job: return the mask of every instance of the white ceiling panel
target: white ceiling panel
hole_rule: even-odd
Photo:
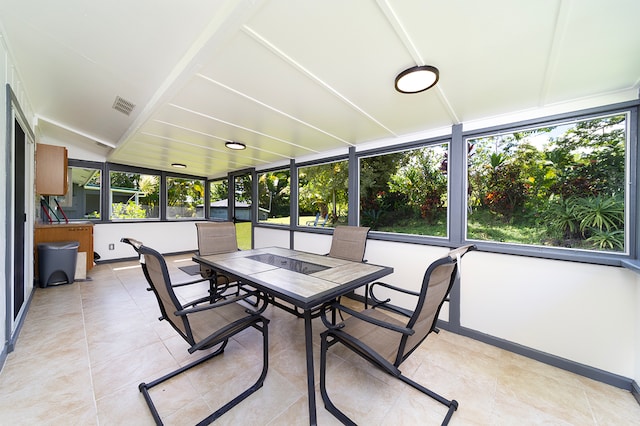
[[[108,161],[170,171],[172,162],[186,163],[187,169],[180,172],[216,178],[234,170],[285,164],[291,158],[319,157],[326,152],[346,152],[350,146],[380,146],[460,123],[494,123],[497,117],[535,115],[544,107],[559,111],[598,105],[604,99],[637,100],[640,83],[640,2],[635,0],[540,0],[533,2],[506,0],[358,0],[348,1],[248,0],[186,1],[154,0],[95,2],[76,0],[0,0],[0,31],[32,108],[43,124],[38,126],[38,140],[79,146],[71,152],[101,154]],[[427,63],[440,69],[440,82],[431,90],[413,95],[400,94],[393,89],[394,78],[402,69]],[[111,108],[117,95],[136,105],[129,117]],[[226,139],[246,143],[247,150],[236,152],[223,148]]]

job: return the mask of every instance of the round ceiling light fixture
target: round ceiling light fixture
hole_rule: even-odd
[[[233,141],[229,141],[225,143],[225,145],[226,147],[233,150],[242,150],[246,149],[246,145],[242,143]]]
[[[172,163],[171,166],[175,168],[185,169],[187,168],[186,164],[180,163]]]
[[[422,65],[409,68],[401,72],[395,79],[395,88],[398,92],[411,94],[412,93],[418,93],[427,90],[435,85],[439,79],[439,70],[435,67],[427,65]]]

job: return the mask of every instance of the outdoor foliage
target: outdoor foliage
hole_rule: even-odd
[[[299,185],[299,216],[309,215],[314,216],[318,211],[322,218],[328,219],[326,223],[334,225],[346,222],[348,207],[348,161],[343,161],[336,162],[300,168],[298,173]]]
[[[167,216],[173,218],[189,218],[197,216],[197,205],[203,206],[204,202],[204,182],[200,180],[189,179],[185,178],[167,178],[167,199],[168,209]]]
[[[118,219],[136,219],[143,218],[158,217],[159,205],[159,193],[160,181],[159,176],[125,172],[110,172],[110,188],[112,195],[111,218]]]
[[[259,207],[267,212],[267,218],[290,217],[290,173],[288,169],[280,171],[263,173],[258,176]]]
[[[447,163],[446,158],[447,144],[362,159],[360,163],[360,189],[361,223],[376,230],[442,236],[446,236],[447,172]]]
[[[470,238],[562,247],[624,251],[625,133],[625,115],[619,115],[576,122],[559,126],[469,140],[468,197],[469,218],[467,231]],[[509,237],[498,237],[496,231],[506,223],[524,231]],[[524,232],[534,228],[536,232]]]

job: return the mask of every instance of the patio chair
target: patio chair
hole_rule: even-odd
[[[357,262],[365,262],[364,257],[369,229],[369,227],[347,226],[336,226],[333,233],[330,251],[327,256]],[[364,296],[366,309],[368,306],[368,296],[369,284],[366,284]]]
[[[165,259],[159,252],[145,246],[139,246],[140,260],[147,275],[152,289],[156,297],[162,315],[160,319],[168,321],[177,333],[190,345],[187,351],[191,354],[199,350],[214,349],[211,353],[149,383],[141,383],[138,388],[143,395],[156,423],[161,426],[162,421],[150,394],[150,389],[202,363],[222,354],[230,338],[250,327],[261,333],[263,337],[263,365],[261,374],[255,383],[201,421],[199,425],[209,424],[262,387],[268,368],[268,320],[261,315],[267,305],[265,295],[256,291],[248,292],[238,296],[219,300],[215,303],[195,306],[191,303],[181,304],[171,283]],[[252,295],[263,302],[260,307],[254,310],[237,303]]]
[[[194,280],[172,284],[174,288],[187,286],[200,283],[207,281],[209,282],[208,296],[205,296],[191,302],[194,305],[206,301],[210,303],[213,303],[215,299],[211,297],[211,294],[216,294],[210,290],[216,287],[212,280],[215,278],[209,277],[202,277]],[[140,249],[143,245],[142,241],[129,237],[123,237],[120,241],[133,247],[137,254],[140,260]],[[148,291],[152,291],[150,278],[144,264],[141,264],[144,276],[149,284]]]
[[[321,227],[325,227],[326,224],[328,220],[329,216],[328,214],[325,216],[322,222],[319,222],[319,221],[321,217],[320,213],[318,212],[315,217],[315,219],[310,221],[306,221],[306,226],[310,226],[317,227],[319,223]]]
[[[326,374],[327,364],[327,351],[336,344],[340,343],[377,367],[446,406],[448,410],[442,424],[447,425],[459,403],[443,397],[403,375],[399,368],[402,364],[426,338],[435,328],[440,309],[456,278],[461,256],[474,249],[475,245],[467,245],[451,251],[446,256],[433,262],[426,270],[420,291],[415,292],[378,282],[371,285],[370,294],[373,301],[373,308],[358,312],[334,302],[325,305],[321,313],[321,318],[327,329],[321,335],[320,388],[325,408],[346,426],[356,424],[334,405],[327,392]],[[389,305],[390,299],[380,300],[373,294],[377,286],[416,297],[415,309],[410,311]],[[333,317],[334,310],[350,314],[349,318],[337,324],[327,318],[327,314],[331,312]],[[404,322],[385,313],[382,308],[388,309],[407,318]]]
[[[236,229],[233,222],[197,222],[196,225],[197,230],[198,254],[202,256],[233,252],[239,250],[237,242]],[[201,264],[200,267],[200,273],[203,278],[209,279],[211,285],[209,290],[211,299],[214,301],[226,295],[228,290],[235,287],[235,294],[237,295],[239,291],[239,282],[237,277],[221,274],[220,272]]]
[[[333,232],[331,247],[328,256],[357,262],[363,262],[366,245],[367,236],[370,229],[369,227],[348,226],[336,226]]]

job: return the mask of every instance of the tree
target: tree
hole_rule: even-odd
[[[268,210],[270,217],[284,217],[289,216],[290,202],[290,173],[287,169],[282,171],[270,172],[260,174],[258,182],[259,206]]]
[[[340,161],[336,162],[307,167],[299,170],[300,188],[300,204],[308,209],[312,211],[319,210],[322,217],[327,217],[328,213],[333,223],[338,222],[340,207],[347,209],[348,201],[348,161]],[[302,207],[300,211],[304,211]]]
[[[447,171],[442,169],[442,165],[445,160],[444,154],[448,148],[446,144],[437,148],[427,147],[407,152],[402,157],[399,162],[399,166],[390,179],[389,188],[391,192],[405,194],[409,205],[413,208],[416,215],[426,220],[430,223],[434,223],[439,217],[446,200],[447,190]]]

